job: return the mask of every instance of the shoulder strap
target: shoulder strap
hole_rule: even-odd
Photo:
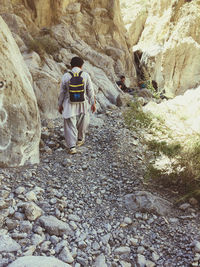
[[[71,74],[72,78],[74,75],[74,73],[70,71],[67,73]]]
[[[79,78],[83,72],[84,71],[80,71],[79,74]]]

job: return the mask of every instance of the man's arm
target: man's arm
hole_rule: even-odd
[[[94,91],[91,79],[89,75],[89,73],[87,78],[86,85],[86,89],[87,95],[89,99],[89,101],[91,105],[91,109],[93,113],[96,111],[96,101],[94,93]]]
[[[60,114],[62,114],[63,108],[63,102],[65,97],[66,91],[66,85],[65,81],[66,79],[65,74],[62,79],[61,85],[60,88],[60,93],[58,103],[58,110]]]

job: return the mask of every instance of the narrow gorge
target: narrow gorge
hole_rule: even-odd
[[[200,0],[56,0],[0,0],[0,186],[0,266],[21,267],[67,266],[82,267],[146,267],[200,266],[199,202],[200,198],[199,176],[200,172],[200,122]],[[84,59],[83,70],[90,74],[96,97],[97,112],[92,114],[85,145],[79,149],[76,155],[67,154],[64,136],[63,121],[58,111],[58,99],[62,76],[70,67],[70,61],[75,55]],[[132,93],[125,93],[115,84],[122,74],[126,77],[126,84]]]

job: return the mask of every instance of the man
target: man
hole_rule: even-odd
[[[86,131],[89,125],[89,118],[90,106],[93,113],[96,111],[95,97],[92,83],[89,74],[85,72],[82,72],[82,69],[84,62],[80,57],[72,57],[71,64],[72,72],[65,73],[62,79],[61,88],[59,99],[59,104],[58,111],[63,115],[64,121],[64,133],[66,142],[69,149],[70,154],[77,154],[76,146],[80,146],[84,144]],[[72,102],[71,97],[71,92],[70,88],[72,79],[72,77],[80,77],[82,78],[82,82],[84,98],[84,102]],[[75,87],[77,85],[72,85]]]
[[[116,82],[119,87],[123,92],[128,93],[132,95],[134,94],[134,90],[130,88],[126,87],[125,82],[125,76],[121,75],[123,76],[120,76],[120,81],[118,81]]]
[[[121,75],[123,76],[120,76],[120,81],[118,81],[116,82],[118,86],[119,86],[122,91],[127,92],[128,92],[128,89],[125,84],[125,76]]]

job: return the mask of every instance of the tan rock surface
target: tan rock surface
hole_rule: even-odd
[[[1,0],[3,13],[2,15],[11,30],[16,41],[24,57],[34,82],[34,89],[42,117],[46,117],[50,118],[58,116],[57,110],[57,100],[59,92],[59,86],[64,69],[63,62],[69,67],[69,63],[73,55],[77,55],[82,56],[87,63],[86,70],[90,69],[89,72],[94,73],[93,77],[93,81],[97,94],[98,107],[104,108],[116,102],[118,91],[114,84],[120,75],[125,74],[126,76],[127,85],[131,84],[134,85],[136,81],[136,74],[129,40],[121,15],[119,1],[101,0],[90,1],[76,0],[43,1],[41,0],[33,1],[11,0],[8,2]],[[50,61],[57,60],[49,68],[49,52],[40,54],[37,48],[45,37],[58,42],[60,53],[52,53],[53,58],[50,57]],[[32,49],[39,54],[40,59],[35,61],[31,59],[33,53]],[[40,41],[33,45],[33,38],[40,38]],[[48,47],[52,48],[50,42]],[[34,58],[38,57],[34,54]],[[48,95],[46,93],[48,87]]]
[[[4,63],[0,67],[0,136],[0,166],[10,166],[21,165],[29,163],[35,163],[39,161],[39,153],[38,148],[40,136],[40,128],[38,108],[32,86],[32,78],[25,64],[17,46],[7,26],[0,16],[0,61]]]
[[[160,89],[165,89],[168,94],[172,96],[182,94],[188,89],[197,86],[200,82],[200,67],[199,63],[200,51],[200,1],[185,1],[181,0],[177,1],[160,0],[162,1],[151,0],[148,6],[148,1],[137,1],[137,13],[131,4],[132,1],[122,5],[125,23],[129,29],[134,51],[140,50],[143,53],[142,62],[147,69],[153,80],[156,80]],[[141,19],[141,10],[145,10],[147,7],[148,13],[146,20]],[[127,13],[132,14],[132,25],[128,19],[127,21],[125,14]],[[139,38],[138,35],[139,29],[142,29]],[[138,40],[137,45],[136,40]]]

